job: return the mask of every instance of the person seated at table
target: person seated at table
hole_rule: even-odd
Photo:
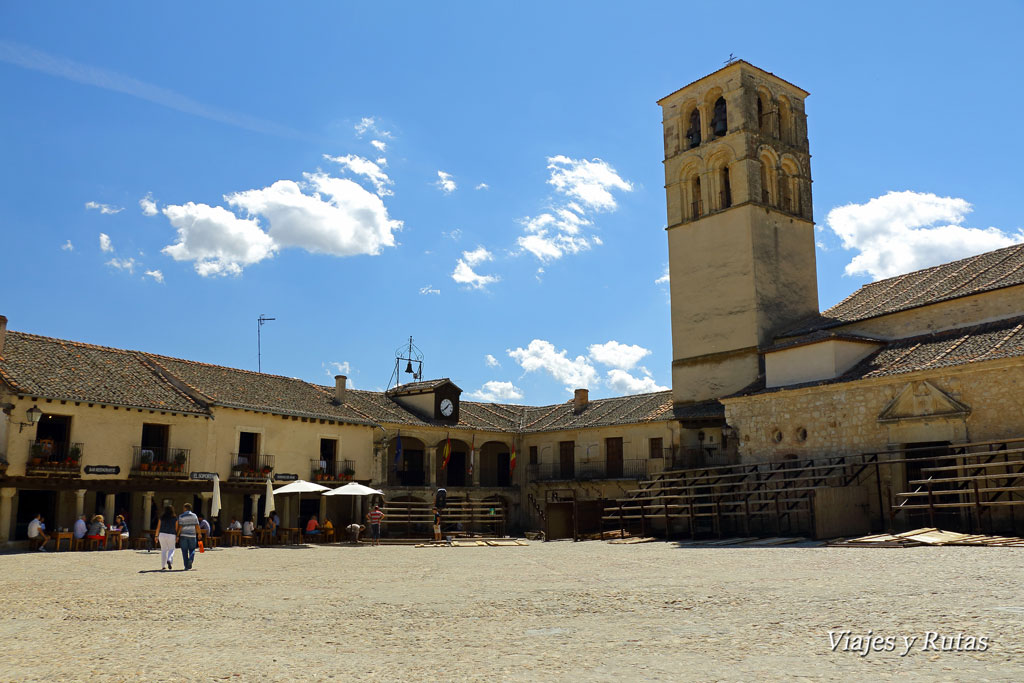
[[[87,520],[87,515],[82,513],[73,525],[73,533],[74,539],[79,540],[85,538],[88,529]]]
[[[365,526],[357,523],[353,523],[345,527],[349,535],[350,542],[357,544],[359,541],[359,534],[365,530]]]
[[[277,531],[280,526],[281,528],[281,521],[278,514],[275,510],[272,515],[273,527],[273,532],[276,537]]]
[[[271,537],[276,537],[277,533],[277,528],[279,519],[276,514],[266,517],[266,530],[270,533]]]
[[[122,539],[128,539],[130,536],[130,532],[127,524],[125,519],[123,515],[116,515],[114,527],[116,527],[120,532]]]
[[[329,533],[334,531],[334,526],[329,518],[325,518],[324,522],[320,527],[325,534],[329,534]]]
[[[240,527],[242,532],[242,536],[249,537],[254,536],[255,523],[255,519],[256,518],[252,517],[244,522]],[[233,520],[232,525],[237,524],[237,520]],[[233,526],[229,528],[237,529],[238,527]]]
[[[103,515],[97,513],[93,518],[89,526],[86,537],[88,539],[97,541],[101,547],[105,547],[106,535],[106,527]]]
[[[242,530],[242,524],[238,521],[236,517],[232,517],[230,523],[227,528],[232,531],[237,530]]]
[[[28,537],[33,544],[38,544],[36,549],[40,551],[45,551],[45,546],[49,540],[49,536],[45,534],[45,529],[44,518],[41,514],[37,514],[28,524],[27,533]]]
[[[205,536],[210,537],[212,529],[208,521],[203,514],[197,514],[199,521],[199,529]]]
[[[314,514],[310,518],[306,526],[305,533],[308,534],[321,534],[318,523],[317,518]]]

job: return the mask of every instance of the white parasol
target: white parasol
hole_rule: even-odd
[[[330,491],[329,487],[324,486],[303,480],[296,480],[273,491],[275,494],[306,493],[316,493]]]
[[[328,496],[343,495],[351,496],[378,495],[383,495],[382,491],[365,486],[355,482],[352,482],[335,489],[326,492],[322,495]]]
[[[274,496],[274,491],[272,485],[271,479],[268,477],[266,485],[265,502],[265,516],[268,517],[275,511]]]
[[[221,497],[219,477],[216,473],[213,477],[213,490],[210,513],[210,517],[218,517],[221,509]]]

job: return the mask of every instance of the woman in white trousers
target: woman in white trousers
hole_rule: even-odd
[[[164,511],[158,522],[157,537],[161,550],[161,569],[171,570],[175,550],[176,536],[176,526],[177,518],[171,506],[165,506]]]

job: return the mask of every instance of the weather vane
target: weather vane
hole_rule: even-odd
[[[730,53],[728,59],[723,64],[728,65],[738,61],[739,58],[735,57],[734,53]]]

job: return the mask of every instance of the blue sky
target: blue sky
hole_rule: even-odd
[[[384,389],[393,368],[394,351],[412,334],[425,356],[426,377],[450,376],[470,397],[536,404],[567,401],[574,386],[589,386],[595,398],[669,386],[671,356],[665,223],[660,114],[655,100],[716,69],[732,53],[807,89],[820,300],[823,309],[870,280],[1021,241],[1022,136],[1016,130],[1024,105],[1020,83],[1022,4],[991,2],[985,12],[964,12],[962,3],[891,3],[725,4],[716,12],[684,3],[381,3],[213,3],[60,5],[58,11],[38,3],[0,4],[0,154],[0,250],[8,295],[3,310],[13,329],[255,370],[257,315],[276,317],[263,328],[263,371],[326,383],[342,367],[357,389]]]

